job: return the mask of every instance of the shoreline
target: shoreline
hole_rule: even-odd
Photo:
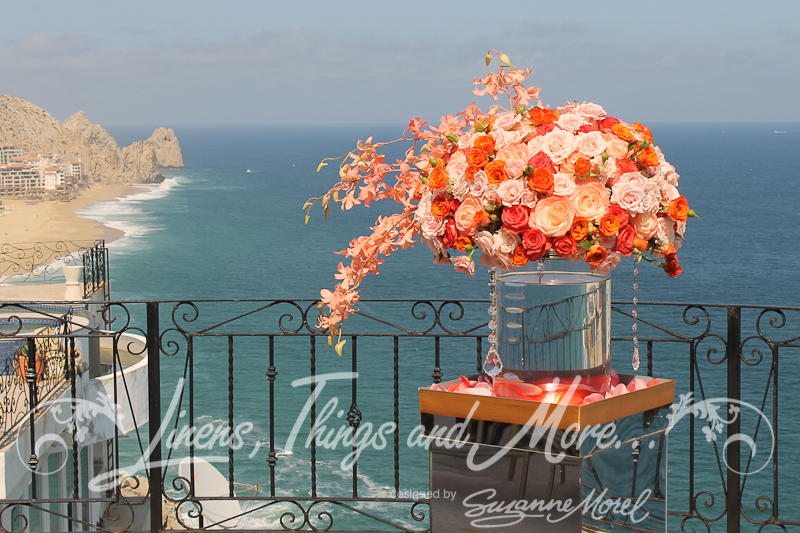
[[[104,239],[107,244],[124,236],[124,232],[107,226],[93,219],[77,214],[82,210],[89,206],[109,201],[136,193],[138,189],[133,184],[115,184],[111,185],[95,184],[74,200],[67,202],[56,200],[42,201],[32,205],[26,199],[2,199],[3,209],[0,213],[0,243],[17,245],[43,242],[66,241],[92,241]]]

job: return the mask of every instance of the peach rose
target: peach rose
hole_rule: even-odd
[[[617,159],[621,159],[626,158],[628,151],[628,143],[621,140],[613,140],[606,143],[606,150],[611,158]]]
[[[527,161],[533,156],[529,152],[528,146],[522,143],[510,146],[498,151],[495,159],[507,161],[509,160],[516,159]]]
[[[466,169],[468,165],[465,154],[459,150],[458,152],[454,153],[447,164],[445,168],[452,181],[456,182],[463,177]]]
[[[631,222],[636,231],[636,235],[645,240],[651,239],[656,233],[658,226],[658,217],[653,213],[638,213],[633,216]]]
[[[609,205],[609,196],[608,191],[601,181],[592,178],[588,178],[579,185],[571,196],[577,214],[590,220],[597,220],[605,214]]]
[[[571,229],[575,213],[575,208],[569,200],[565,198],[553,196],[540,200],[536,205],[529,222],[529,227],[540,229],[546,236],[553,237],[558,237],[566,234]]]
[[[482,202],[474,197],[470,196],[465,199],[456,211],[454,217],[457,229],[463,234],[471,236],[475,233],[477,226],[480,221],[480,214],[484,212]]]
[[[554,187],[552,192],[554,196],[570,197],[577,187],[577,181],[572,175],[564,173],[558,173],[553,177]]]

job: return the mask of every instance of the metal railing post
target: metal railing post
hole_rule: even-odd
[[[740,508],[739,503],[741,498],[740,491],[740,442],[734,437],[741,432],[740,413],[736,413],[734,421],[727,426],[727,436],[729,444],[727,450],[727,498],[726,502],[727,522],[727,531],[731,533],[738,533],[740,528]],[[740,355],[741,335],[741,308],[737,306],[728,306],[727,311],[727,344],[726,348],[727,370],[727,395],[730,402],[728,412],[732,414],[732,407],[738,410],[740,406],[734,403],[740,401],[741,391],[741,359]]]
[[[150,531],[154,533],[161,531],[163,522],[162,511],[162,489],[161,446],[161,410],[160,387],[159,336],[159,302],[146,302],[147,320],[148,385],[149,409],[149,437],[151,446],[148,469],[149,473],[150,505]]]

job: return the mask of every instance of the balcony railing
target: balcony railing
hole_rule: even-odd
[[[487,300],[364,300],[345,328],[346,347],[341,358],[328,348],[326,336],[315,328],[317,302],[309,300],[200,300],[192,301],[103,302],[102,312],[107,331],[91,330],[86,334],[111,337],[115,371],[121,369],[122,334],[135,333],[147,339],[149,423],[125,437],[112,431],[103,470],[125,469],[130,475],[123,487],[87,488],[80,438],[68,442],[66,494],[43,496],[42,451],[31,448],[22,459],[40,475],[30,476],[30,493],[0,501],[0,526],[17,532],[43,524],[78,531],[96,526],[91,509],[107,508],[100,531],[213,529],[224,526],[256,531],[314,530],[428,531],[427,450],[414,444],[413,431],[419,422],[416,388],[478,372],[487,346]],[[799,459],[790,446],[798,436],[795,419],[800,308],[638,302],[637,322],[643,374],[676,380],[676,425],[669,435],[669,531],[800,531]],[[613,302],[612,351],[614,366],[620,373],[630,366],[633,316],[629,302]],[[178,464],[184,457],[214,459],[225,480],[211,497],[195,482],[195,463]],[[113,403],[133,404],[142,393],[123,371],[115,379]],[[33,442],[38,438],[34,414],[17,421]],[[37,408],[36,363],[25,375]],[[78,394],[76,372],[66,372],[71,394]],[[29,346],[38,336],[17,333]],[[222,505],[240,512],[213,514]],[[66,366],[72,368],[75,352],[67,351]],[[74,347],[74,333],[59,342]],[[242,493],[240,483],[257,489]],[[134,468],[137,457],[143,458],[139,472]]]

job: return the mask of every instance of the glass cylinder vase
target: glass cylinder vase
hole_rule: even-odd
[[[591,273],[588,264],[560,259],[547,259],[529,263],[535,270],[509,272],[497,276],[497,304],[498,308],[497,349],[503,364],[503,375],[527,382],[556,377],[566,379],[578,376],[589,378],[608,377],[610,370],[610,280],[607,276]]]

